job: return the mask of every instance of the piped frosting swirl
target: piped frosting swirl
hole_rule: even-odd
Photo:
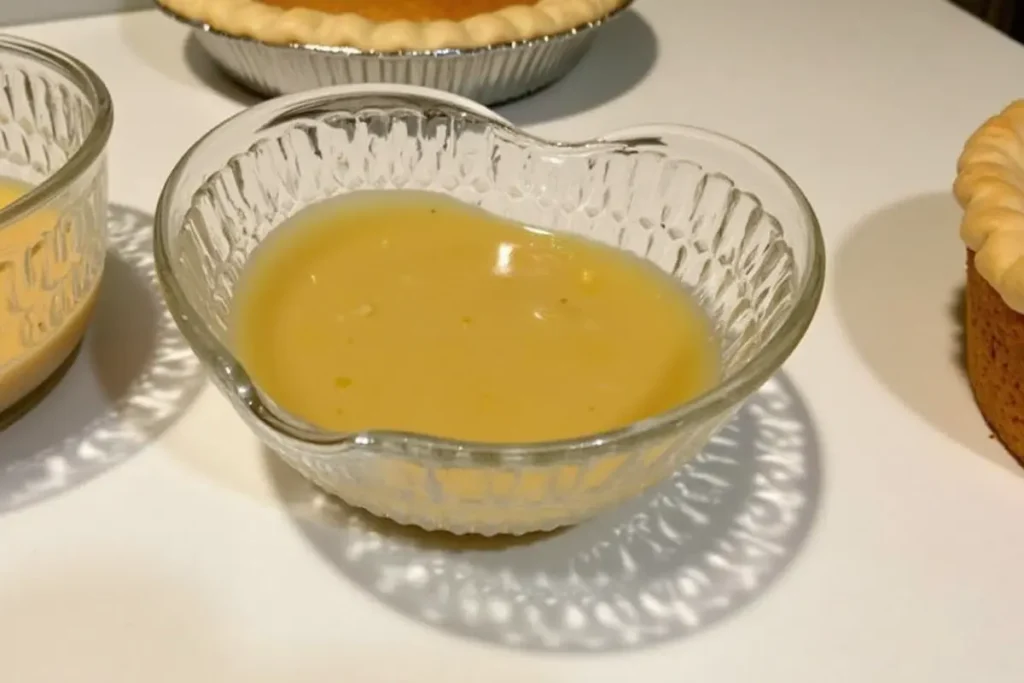
[[[1011,103],[1001,112],[984,123],[966,142],[957,166],[958,173],[954,186],[954,194],[964,210],[960,232],[962,240],[975,254],[974,265],[980,275],[997,291],[1008,306],[1019,313],[1024,313],[1024,99]]]

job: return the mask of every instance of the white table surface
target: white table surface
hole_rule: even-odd
[[[98,447],[87,418],[112,410],[152,348],[150,292],[122,271],[92,338],[63,385],[23,422],[0,434],[0,503],[0,637],[0,680],[12,683],[230,683],[562,681],[851,682],[1006,683],[1024,681],[1024,478],[985,430],[956,361],[957,329],[950,309],[964,273],[950,186],[960,145],[977,124],[1023,91],[1024,49],[940,0],[813,2],[805,0],[642,1],[599,42],[580,68],[555,87],[500,112],[544,136],[580,138],[643,122],[680,121],[719,129],[761,148],[797,178],[819,213],[829,252],[829,277],[816,322],[784,369],[811,414],[820,449],[810,455],[823,478],[813,491],[813,525],[785,568],[711,626],[690,628],[683,636],[602,653],[527,650],[460,635],[383,603],[376,588],[343,573],[315,541],[335,530],[295,520],[308,489],[265,457],[213,387],[201,388],[182,356],[163,396],[134,398],[136,411],[169,410],[150,444],[111,455]],[[96,69],[112,90],[117,117],[111,147],[111,200],[150,214],[165,176],[192,140],[251,100],[217,76],[178,27],[152,11],[16,28],[15,32],[72,52]]]

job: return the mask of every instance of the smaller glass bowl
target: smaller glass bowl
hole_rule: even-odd
[[[0,428],[23,411],[58,372],[79,345],[91,316],[105,260],[107,195],[106,148],[113,122],[112,100],[103,82],[91,69],[72,57],[45,45],[5,35],[0,40],[0,175],[32,189],[0,210]]]
[[[709,131],[680,126],[650,126],[580,143],[556,143],[531,136],[470,101],[446,93],[413,87],[346,85],[266,101],[218,125],[187,152],[168,178],[156,210],[155,263],[173,317],[218,386],[262,441],[318,486],[348,502],[399,522],[459,533],[525,533],[574,523],[637,494],[661,480],[694,456],[747,396],[775,372],[801,339],[815,312],[823,282],[824,248],[817,220],[801,191],[777,166],[747,146]],[[484,445],[392,432],[329,433],[300,423],[272,403],[252,382],[228,345],[228,315],[237,279],[254,248],[282,221],[309,205],[332,196],[368,188],[412,188],[444,193],[524,224],[585,235],[639,255],[671,274],[693,293],[714,324],[723,348],[723,375],[719,385],[685,405],[614,431],[551,443]]]

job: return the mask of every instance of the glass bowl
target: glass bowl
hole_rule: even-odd
[[[66,365],[81,340],[93,309],[106,255],[106,213],[107,207],[106,148],[113,122],[112,99],[100,78],[81,62],[48,46],[5,35],[0,41],[0,176],[32,189],[0,209],[0,428],[29,407]]]
[[[343,85],[267,101],[220,124],[193,146],[171,172],[156,208],[155,265],[173,317],[220,389],[263,442],[314,483],[348,503],[400,522],[458,533],[526,533],[574,523],[637,494],[666,477],[696,454],[745,398],[773,374],[801,339],[815,312],[823,283],[824,247],[816,218],[800,190],[778,167],[752,149],[716,133],[682,126],[655,126],[633,129],[583,143],[558,143],[530,136],[478,105],[454,95],[416,87]],[[332,196],[369,188],[413,188],[441,192],[525,224],[581,234],[635,253],[670,273],[694,294],[721,335],[724,375],[716,387],[683,406],[614,431],[564,441],[528,444],[478,444],[393,432],[331,433],[306,425],[285,413],[255,386],[229,348],[227,323],[234,288],[250,253],[279,223],[308,205]]]

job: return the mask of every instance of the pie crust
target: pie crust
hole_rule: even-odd
[[[984,280],[1000,295],[1007,306],[1019,313],[1024,313],[1024,100],[1017,100],[984,123],[967,141],[958,162],[958,173],[953,190],[964,211],[960,234],[968,249],[974,254],[973,266]]]
[[[365,51],[389,52],[476,48],[554,35],[602,18],[626,4],[631,0],[540,0],[534,3],[513,5],[491,13],[480,14],[458,21],[439,20],[419,22],[406,20],[375,22],[354,13],[335,14],[303,8],[284,9],[256,0],[157,0],[166,9],[187,18],[202,22],[221,32],[274,44],[299,44],[335,47],[350,47]]]

